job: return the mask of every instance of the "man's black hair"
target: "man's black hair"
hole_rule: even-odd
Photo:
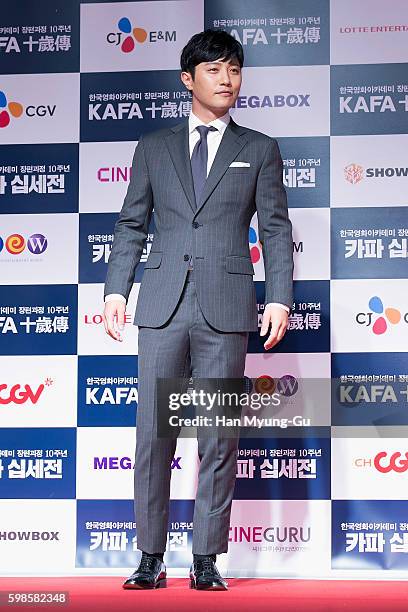
[[[218,60],[228,61],[231,60],[236,60],[242,69],[244,61],[244,55],[241,43],[224,30],[214,29],[208,29],[192,36],[182,51],[180,60],[181,70],[190,73],[194,80],[195,72],[195,67],[202,62],[210,62]]]

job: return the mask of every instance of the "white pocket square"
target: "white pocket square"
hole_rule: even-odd
[[[250,167],[251,164],[249,162],[235,161],[236,162],[232,162],[229,167]]]

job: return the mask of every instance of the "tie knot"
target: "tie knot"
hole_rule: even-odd
[[[200,125],[196,127],[200,135],[201,140],[202,139],[207,137],[209,131],[216,131],[216,128],[213,126]]]

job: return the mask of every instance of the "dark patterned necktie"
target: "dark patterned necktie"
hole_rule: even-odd
[[[208,152],[207,137],[209,131],[216,131],[215,126],[209,126],[201,125],[196,127],[200,135],[200,139],[196,144],[193,150],[191,158],[191,166],[194,186],[196,205],[197,207],[199,205],[204,186],[206,181],[207,175]]]

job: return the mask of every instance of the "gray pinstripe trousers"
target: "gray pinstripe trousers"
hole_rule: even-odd
[[[169,321],[160,328],[139,327],[139,392],[134,479],[135,509],[138,548],[148,553],[165,552],[168,525],[171,464],[176,449],[176,440],[156,437],[157,416],[155,406],[156,378],[184,377],[203,378],[238,378],[243,376],[248,342],[248,332],[226,332],[218,331],[207,323],[198,304],[194,279],[189,277],[186,282],[178,305]],[[231,507],[236,475],[236,453],[239,439],[202,436],[198,430],[198,451],[200,462],[193,520],[193,542],[192,553],[197,554],[216,554],[227,552]]]

